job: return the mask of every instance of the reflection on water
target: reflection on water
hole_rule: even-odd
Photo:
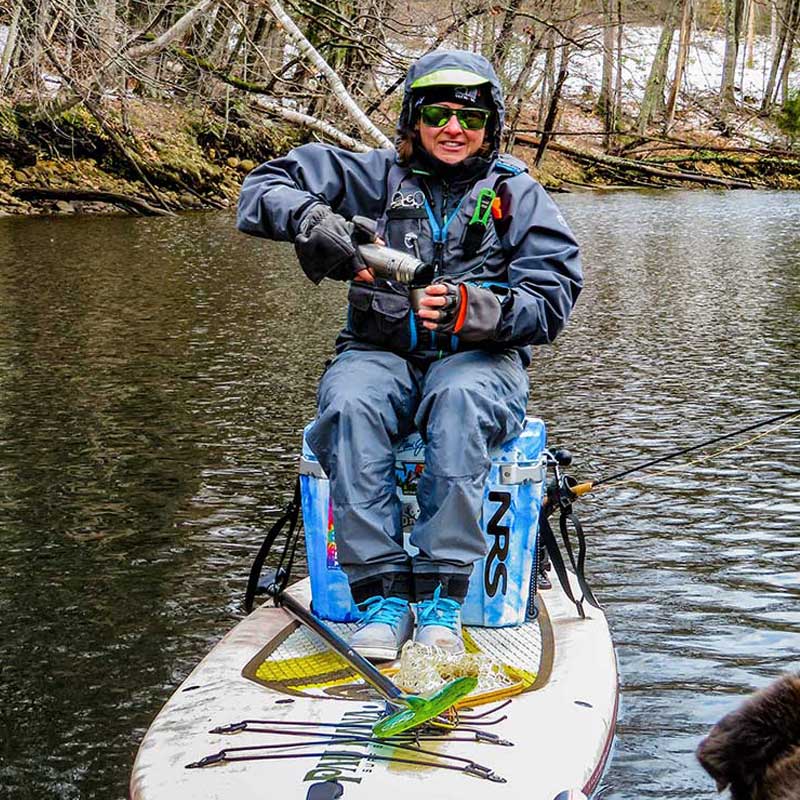
[[[251,557],[263,532],[290,497],[302,425],[313,413],[315,385],[344,314],[344,286],[314,287],[301,278],[290,247],[241,237],[226,213],[154,220],[118,219],[0,220],[0,610],[4,620],[0,651],[0,784],[10,798],[123,798],[137,741],[169,691],[241,613],[239,602]],[[576,453],[576,475],[595,479],[800,403],[800,205],[797,195],[772,193],[623,193],[558,198],[584,246],[588,282],[572,324],[555,347],[539,352],[532,368],[532,410],[547,420],[551,439]],[[614,799],[715,797],[712,783],[693,762],[693,748],[712,722],[782,670],[800,667],[800,435],[796,423],[740,449],[650,478],[638,474],[588,498],[580,510],[592,537],[591,574],[609,615],[618,648],[623,689],[619,736],[603,796]]]

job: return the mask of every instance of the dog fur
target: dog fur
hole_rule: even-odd
[[[751,697],[738,708],[721,719],[699,745],[696,754],[701,764],[714,779],[720,792],[730,785],[731,800],[800,800],[800,673],[786,675]]]

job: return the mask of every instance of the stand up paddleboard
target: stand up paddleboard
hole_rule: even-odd
[[[422,800],[485,798],[538,800],[590,796],[599,783],[613,741],[618,695],[616,660],[606,620],[600,609],[588,606],[584,620],[558,585],[538,593],[539,616],[521,626],[502,628],[465,627],[467,651],[485,653],[506,665],[522,690],[504,702],[459,709],[460,725],[450,732],[420,730],[416,740],[410,736],[379,742],[372,737],[371,726],[387,712],[384,701],[353,672],[349,665],[284,610],[265,603],[224,637],[180,686],[155,719],[141,743],[130,780],[130,800],[262,800],[267,797],[307,799],[386,800],[402,796]],[[301,603],[310,604],[310,583],[305,579],[287,591]],[[346,637],[350,624],[331,624]]]

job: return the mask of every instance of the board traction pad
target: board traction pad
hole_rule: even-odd
[[[326,646],[317,636],[295,621],[267,644],[242,670],[243,676],[269,689],[290,695],[346,698],[363,700],[373,692],[361,680],[345,660]],[[472,627],[464,628],[464,641],[467,652],[480,652],[511,668],[523,685],[520,690],[526,691],[544,684],[552,649],[552,634],[544,605],[540,603],[540,613],[537,619],[520,626],[499,628]],[[356,623],[327,623],[333,630],[345,639],[356,628]]]

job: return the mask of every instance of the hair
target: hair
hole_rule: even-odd
[[[732,800],[796,800],[800,795],[800,674],[788,674],[747,700],[744,704],[721,719],[697,748],[697,757],[701,764],[715,780],[719,791],[730,785]]]

